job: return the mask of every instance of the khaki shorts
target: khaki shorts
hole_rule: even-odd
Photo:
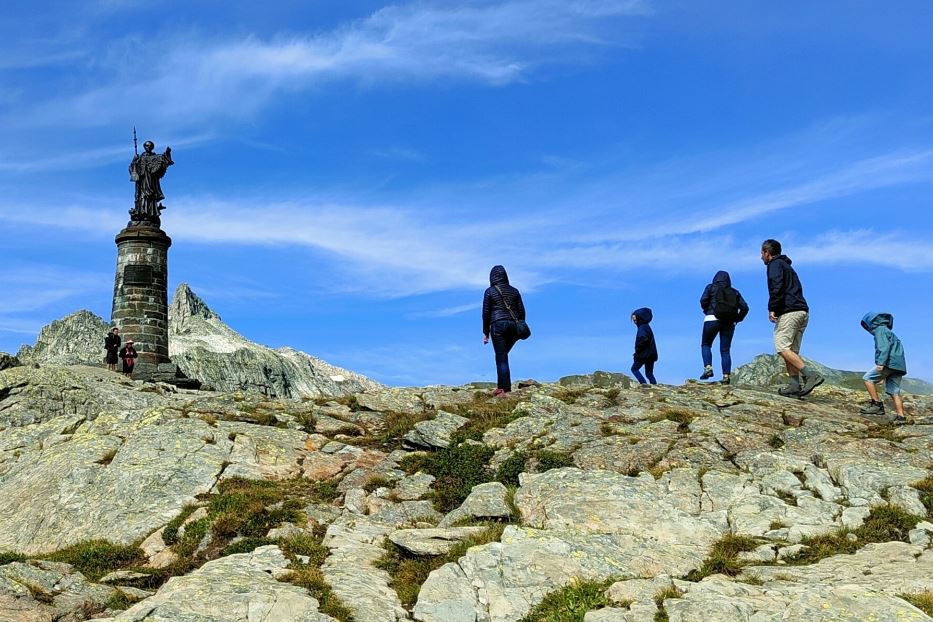
[[[774,329],[774,344],[777,354],[789,350],[799,354],[801,346],[803,334],[808,324],[809,313],[806,311],[793,311],[780,315]]]

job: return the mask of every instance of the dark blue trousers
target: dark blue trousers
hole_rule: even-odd
[[[518,339],[515,322],[511,320],[497,320],[490,325],[490,335],[495,353],[497,372],[497,388],[507,391],[511,391],[511,380],[508,354]]]
[[[720,351],[723,374],[730,374],[732,365],[731,356],[731,347],[736,326],[733,322],[722,322],[718,320],[704,322],[701,343],[701,349],[704,367],[712,365],[712,344],[718,334],[720,341]]]
[[[645,362],[641,362],[636,360],[633,364],[631,370],[633,374],[640,384],[657,384],[653,371],[655,363],[653,361]],[[647,377],[647,381],[640,371],[643,365],[645,369],[645,374]]]

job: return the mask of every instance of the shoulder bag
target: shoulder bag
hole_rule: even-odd
[[[500,294],[503,303],[516,325],[516,331],[518,339],[525,340],[531,336],[531,330],[525,320],[516,318],[517,317],[506,300],[502,291],[497,284],[495,287]]]

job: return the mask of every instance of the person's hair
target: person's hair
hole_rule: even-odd
[[[779,256],[782,251],[781,243],[776,240],[772,239],[766,239],[762,244],[761,249],[773,256]]]

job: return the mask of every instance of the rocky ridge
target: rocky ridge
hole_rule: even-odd
[[[226,325],[216,313],[184,283],[176,289],[169,311],[169,356],[186,376],[197,379],[209,387],[224,391],[242,390],[280,398],[316,397],[323,395],[345,395],[361,391],[382,388],[380,384],[364,376],[332,365],[320,359],[291,348],[273,349],[251,342]],[[103,365],[103,339],[110,327],[106,321],[87,310],[82,310],[51,323],[42,329],[35,344],[21,348],[16,357],[22,363],[68,365]]]
[[[761,388],[712,385],[631,387],[624,377],[602,374],[521,389],[504,401],[471,386],[371,390],[337,398],[282,400],[245,392],[206,392],[131,381],[98,368],[48,365],[11,367],[0,374],[0,620],[225,621],[509,622],[551,620],[544,609],[555,594],[590,589],[597,599],[573,619],[589,622],[840,620],[933,620],[916,607],[933,598],[933,397],[908,396],[912,425],[894,427],[856,415],[861,392],[824,387],[806,400],[787,400]]]
[[[740,385],[773,386],[787,382],[785,366],[782,359],[777,355],[762,354],[756,357],[751,361],[735,370],[732,376],[734,382]],[[827,383],[836,386],[858,390],[862,390],[864,372],[845,371],[830,368],[818,362],[804,357],[806,363],[823,375]],[[904,377],[902,387],[906,392],[922,395],[933,395],[933,384],[916,378]]]
[[[251,342],[229,327],[184,283],[176,289],[169,311],[169,329],[170,357],[188,376],[196,378],[218,390],[246,390],[283,398],[340,395],[381,388],[380,384],[362,375],[340,368],[300,351],[287,347],[272,349]]]

